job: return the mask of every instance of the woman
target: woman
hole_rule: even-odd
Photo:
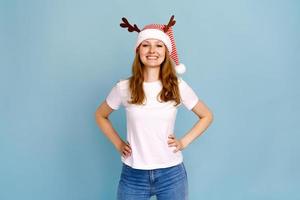
[[[181,78],[177,77],[176,72],[180,74],[185,71],[184,65],[179,64],[173,34],[172,27],[175,23],[173,15],[167,25],[152,24],[145,26],[141,31],[134,23],[133,27],[124,17],[120,27],[127,28],[129,32],[138,31],[138,36],[135,48],[136,54],[132,68],[132,76],[128,79],[119,81],[112,89],[106,99],[99,107],[96,112],[96,121],[102,131],[109,139],[120,153],[123,166],[118,188],[118,199],[121,200],[133,199],[140,200],[148,199],[155,194],[158,200],[184,200],[188,199],[188,189],[187,176],[184,165],[181,151],[206,130],[211,123],[213,119],[212,113],[206,105],[200,101],[195,93],[187,83]],[[199,121],[195,124],[191,130],[181,138],[177,138],[173,132],[177,109],[183,103],[187,109],[191,110],[199,117]],[[127,125],[127,141],[123,141],[113,127],[108,117],[113,111],[118,109],[121,104],[125,107],[126,111]]]

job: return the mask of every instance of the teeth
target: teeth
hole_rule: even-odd
[[[146,58],[151,59],[157,59],[157,57],[149,56]]]

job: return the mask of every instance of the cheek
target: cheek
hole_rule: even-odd
[[[144,64],[146,60],[146,56],[145,53],[144,53],[141,51],[139,51],[139,53],[140,61]]]
[[[164,51],[163,49],[160,53],[160,54],[163,59],[165,59],[166,53],[165,49]]]
[[[161,55],[164,56],[165,56],[166,52],[166,49],[161,49],[160,52]]]
[[[146,49],[142,49],[142,47],[139,51],[139,53],[141,57],[146,55],[147,51]]]
[[[144,53],[143,49],[139,48],[137,52],[138,52],[138,53],[141,58],[144,54]]]

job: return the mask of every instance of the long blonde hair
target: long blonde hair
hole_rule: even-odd
[[[168,51],[166,51],[165,59],[161,65],[159,74],[159,78],[162,83],[162,89],[158,95],[157,98],[159,102],[175,101],[175,107],[180,103],[180,96],[178,84],[178,79],[170,57]],[[143,104],[146,97],[143,89],[144,75],[144,66],[141,61],[138,53],[136,53],[132,66],[132,75],[129,79],[129,85],[131,96],[131,100],[127,103],[140,105]]]

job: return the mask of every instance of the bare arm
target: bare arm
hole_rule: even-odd
[[[186,147],[199,136],[209,127],[213,120],[213,115],[211,111],[209,109],[202,101],[198,101],[198,102],[195,107],[191,110],[199,117],[199,119],[195,125],[192,128],[181,140],[183,144],[184,147]]]
[[[207,129],[212,122],[213,120],[213,115],[211,111],[209,109],[202,101],[198,101],[198,102],[194,107],[192,110],[199,118],[197,122],[188,133],[183,136],[180,140],[176,140],[175,136],[176,135],[172,134],[168,137],[170,138],[168,142],[169,146],[174,146],[177,148],[173,151],[176,152],[185,148],[191,143]]]
[[[114,110],[111,108],[109,106],[106,102],[105,100],[97,109],[95,115],[96,120],[97,124],[102,131],[113,144],[118,151],[124,156],[130,156],[131,152],[131,150],[130,145],[126,143],[121,139],[119,135],[113,127],[108,117]]]

